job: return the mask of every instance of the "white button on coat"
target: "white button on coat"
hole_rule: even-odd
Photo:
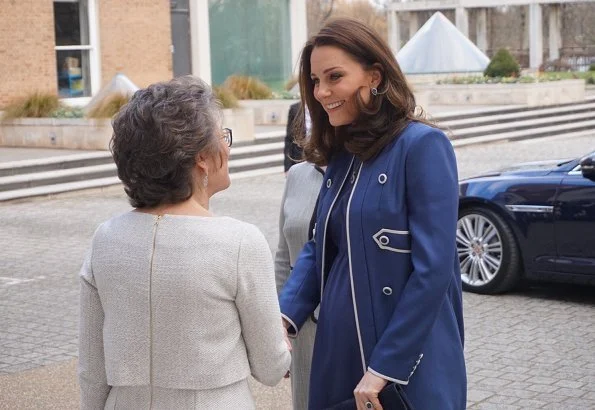
[[[382,290],[383,293],[388,296],[392,294],[393,291],[392,288],[388,287],[384,287]]]
[[[381,184],[385,184],[387,180],[387,175],[383,173],[378,176],[378,182]]]
[[[332,184],[332,182],[330,178],[329,178],[326,183],[327,188],[330,188]]]

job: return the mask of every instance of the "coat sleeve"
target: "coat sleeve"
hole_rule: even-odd
[[[245,343],[252,375],[261,383],[271,386],[276,385],[288,371],[291,361],[291,355],[285,342],[277,294],[275,288],[273,266],[271,254],[268,244],[261,232],[255,226],[251,226],[241,240],[238,257],[236,305],[239,313],[243,338]]]
[[[290,273],[291,266],[290,265],[290,256],[288,243],[283,230],[285,222],[284,209],[290,175],[289,173],[287,179],[281,203],[278,228],[279,232],[279,236],[277,249],[275,255],[274,265],[275,269],[275,280],[278,295],[280,293]]]
[[[409,228],[411,236],[411,257],[413,270],[402,292],[400,300],[385,331],[378,342],[371,356],[368,370],[382,378],[406,385],[423,356],[422,349],[438,315],[453,279],[452,269],[456,252],[456,227],[458,211],[458,181],[455,155],[452,145],[445,135],[439,130],[433,130],[413,141],[406,158],[405,169]]]
[[[291,325],[287,332],[293,337],[297,336],[299,330],[311,314],[314,312],[320,301],[320,288],[316,270],[316,247],[315,240],[313,239],[306,243],[299,255],[294,267],[280,295],[280,302],[282,315]]]
[[[92,250],[89,250],[79,274],[80,288],[79,346],[78,375],[80,390],[80,408],[84,410],[89,409],[103,409],[111,388],[107,382],[103,341],[103,330],[104,314],[92,271],[91,258]]]

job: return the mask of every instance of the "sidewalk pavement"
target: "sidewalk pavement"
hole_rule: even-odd
[[[99,223],[116,214],[130,209],[120,186],[105,192],[79,193],[52,199],[43,199],[0,205],[0,390],[0,409],[78,409],[76,373],[78,306],[78,270],[93,231]],[[582,410],[592,408],[595,401],[595,317],[595,293],[589,288],[554,285],[525,289],[499,296],[463,294],[464,303],[468,376],[468,406],[469,410],[508,409],[514,410],[535,409]],[[460,176],[464,177],[519,162],[557,157],[573,157],[584,154],[593,147],[592,137],[551,138],[456,148]],[[231,216],[256,225],[265,235],[272,250],[276,249],[278,232],[278,214],[285,178],[281,173],[239,181],[212,199],[214,214]],[[258,409],[266,410],[290,410],[291,397],[289,383],[286,379],[274,388],[251,383]]]

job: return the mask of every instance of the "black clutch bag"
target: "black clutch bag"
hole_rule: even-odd
[[[415,410],[407,398],[405,393],[400,385],[395,383],[389,383],[379,394],[379,400],[384,410]],[[326,410],[353,410],[357,409],[355,398],[352,398],[327,408]]]

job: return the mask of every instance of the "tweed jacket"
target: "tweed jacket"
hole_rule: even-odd
[[[132,211],[107,221],[98,228],[80,273],[81,292],[80,297],[79,374],[82,408],[102,408],[111,386],[138,386],[149,385],[163,388],[199,390],[219,388],[244,379],[251,374],[260,382],[271,386],[277,384],[289,368],[291,357],[283,338],[270,249],[262,233],[254,226],[230,218],[169,215],[158,216]]]

